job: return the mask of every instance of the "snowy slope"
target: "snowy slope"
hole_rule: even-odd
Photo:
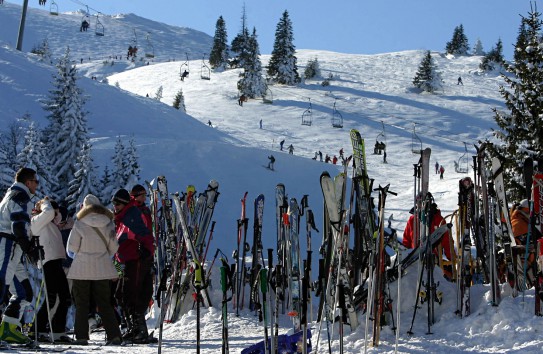
[[[201,61],[196,54],[190,62],[190,77],[183,82],[178,79],[181,62],[168,62],[168,57],[181,57],[185,49],[175,44],[180,30],[153,35],[156,53],[162,57],[148,66],[119,60],[104,65],[104,59],[118,51],[123,53],[131,38],[131,28],[151,28],[158,33],[163,25],[130,15],[99,18],[108,29],[105,47],[93,33],[80,34],[77,29],[82,14],[64,14],[55,18],[40,10],[31,10],[24,51],[40,40],[42,30],[53,31],[56,57],[69,45],[82,76],[78,83],[88,97],[89,124],[92,129],[95,161],[101,168],[110,161],[117,136],[135,136],[144,180],[163,174],[168,178],[171,191],[182,190],[190,183],[202,192],[211,178],[219,181],[221,193],[214,216],[217,224],[209,255],[219,248],[229,256],[236,247],[236,222],[240,212],[240,197],[248,190],[250,202],[260,193],[265,194],[264,247],[275,247],[274,192],[276,183],[285,183],[289,196],[299,198],[308,193],[319,226],[322,221],[322,200],[318,177],[324,169],[336,175],[340,167],[311,160],[317,150],[332,156],[342,148],[350,155],[349,129],[357,128],[367,140],[369,174],[375,181],[375,186],[388,184],[399,196],[388,198],[386,216],[393,214],[393,225],[401,233],[408,216],[413,194],[412,166],[419,158],[411,153],[413,125],[425,148],[432,147],[432,166],[436,160],[446,168],[444,181],[431,173],[430,188],[445,215],[456,208],[458,179],[464,175],[454,173],[453,163],[464,153],[465,141],[470,161],[474,142],[489,136],[494,125],[491,108],[504,106],[497,89],[502,81],[498,75],[481,75],[476,71],[480,58],[472,57],[451,58],[435,53],[434,57],[445,81],[444,90],[436,95],[415,94],[410,91],[411,81],[424,53],[412,51],[374,55],[357,55],[308,50],[298,51],[298,63],[303,67],[309,59],[318,58],[323,76],[332,73],[335,78],[328,87],[320,86],[321,79],[307,82],[297,87],[271,86],[274,103],[269,105],[253,99],[238,107],[236,84],[239,72],[235,70],[211,74],[211,80],[200,80]],[[543,343],[540,335],[541,319],[533,316],[533,290],[526,292],[526,297],[511,298],[505,285],[502,302],[498,308],[487,305],[489,287],[481,285],[472,287],[472,315],[464,319],[455,317],[455,286],[438,276],[440,288],[445,294],[443,304],[436,307],[436,323],[432,335],[427,335],[425,308],[418,312],[412,337],[407,336],[414,304],[416,270],[411,270],[402,283],[400,352],[506,352],[538,353]],[[0,121],[3,126],[26,113],[43,126],[47,123],[39,101],[47,96],[54,68],[31,55],[14,51],[13,46],[20,8],[7,3],[0,11]],[[164,352],[194,353],[195,349],[195,311],[191,311],[178,322],[165,326]],[[262,339],[263,329],[254,315],[245,310],[238,319],[229,311],[231,352],[238,353],[246,346]],[[221,347],[220,308],[202,309],[202,353],[218,352]],[[364,325],[353,333],[345,330],[345,353],[358,353],[364,350]],[[379,348],[369,352],[393,352],[395,337],[389,327],[384,327]],[[387,142],[388,164],[382,163],[382,156],[371,154],[375,138]],[[209,46],[209,36],[197,33],[191,41],[191,54],[202,50],[199,46]],[[172,109],[173,97],[182,88],[188,114]],[[341,129],[331,128],[333,102],[345,120]],[[213,269],[212,302],[220,304],[218,269]],[[301,126],[301,118],[310,100],[312,104],[313,126]],[[278,150],[278,144],[282,139],[295,147],[294,157]],[[276,172],[264,168],[269,154],[276,156]],[[145,353],[156,352],[156,346],[138,346],[127,350]],[[313,250],[315,260],[322,235],[313,233]],[[165,94],[161,103],[145,95],[152,97],[160,85]],[[281,320],[281,334],[291,329],[290,321],[285,315]],[[327,352],[326,335],[323,330],[319,352]],[[108,77],[109,85],[91,80],[91,76]],[[127,348],[101,348],[106,352],[126,352]],[[332,350],[338,352],[337,327]],[[247,211],[252,226],[253,209],[251,205]],[[462,77],[465,86],[455,85],[458,76]],[[128,29],[118,21],[131,20]],[[391,284],[391,293],[396,294],[396,284]],[[69,352],[84,352],[89,349],[73,349]],[[316,338],[318,324],[314,324],[313,334]],[[102,340],[101,334],[95,334],[92,339]],[[90,47],[96,48],[88,61]],[[209,119],[214,127],[206,126]],[[85,57],[83,65],[77,60]],[[262,118],[263,129],[258,128]],[[366,318],[360,314],[362,324]]]

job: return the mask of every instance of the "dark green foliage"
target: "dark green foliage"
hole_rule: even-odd
[[[499,39],[495,47],[490,50],[483,58],[479,68],[484,71],[490,71],[497,70],[503,66],[505,62],[503,55],[503,47],[501,39]]]
[[[295,85],[301,81],[298,71],[297,64],[297,59],[295,55],[295,47],[293,43],[293,34],[292,23],[286,10],[285,10],[276,28],[274,45],[269,63],[268,64],[268,75],[276,82],[280,84],[291,85]]]
[[[250,48],[250,36],[246,24],[246,14],[244,6],[242,17],[242,26],[241,30],[233,40],[231,44],[231,51],[233,56],[230,60],[230,67],[235,68],[239,68],[244,67],[246,61],[249,54]]]
[[[313,79],[311,78],[319,77],[321,74],[320,70],[320,66],[317,58],[313,59],[310,59],[307,64],[304,74],[305,79]]]
[[[506,84],[500,87],[500,92],[505,101],[506,110],[493,109],[498,128],[492,132],[498,142],[491,146],[491,155],[500,157],[504,170],[504,179],[507,190],[512,200],[521,200],[524,196],[524,184],[522,176],[523,161],[528,157],[536,159],[541,156],[543,149],[543,102],[541,98],[543,94],[543,49],[540,45],[542,25],[539,12],[532,10],[527,17],[522,17],[522,21],[526,31],[525,40],[517,48],[519,61],[515,60],[513,64],[503,64],[508,74],[501,74]]]
[[[523,20],[522,22],[519,29],[519,33],[517,37],[517,41],[515,46],[514,57],[515,62],[519,62],[525,60],[524,55],[525,51],[524,50],[520,50],[520,48],[525,48],[528,40],[526,26]],[[519,48],[519,50],[516,49]]]
[[[228,55],[227,34],[225,22],[221,15],[216,23],[214,39],[213,40],[213,45],[210,54],[209,62],[213,70],[220,67],[225,67],[228,62]]]
[[[422,60],[418,70],[413,80],[413,85],[420,90],[432,93],[441,88],[442,88],[442,81],[441,74],[437,71],[437,67],[434,62],[430,51],[427,51],[425,55]]]
[[[176,95],[174,99],[173,106],[174,108],[178,109],[178,110],[182,108],[183,111],[186,112],[186,109],[184,101],[184,96],[181,88]]]
[[[463,25],[462,24],[454,28],[453,37],[450,41],[446,43],[446,51],[448,54],[459,55],[467,55],[469,50],[468,38],[464,33]]]
[[[238,82],[237,85],[239,92],[249,98],[261,97],[265,95],[266,85],[262,76],[262,67],[260,59],[260,52],[255,28],[253,28],[253,32],[248,41],[248,47],[246,59],[244,61],[243,72],[240,74],[241,78]]]

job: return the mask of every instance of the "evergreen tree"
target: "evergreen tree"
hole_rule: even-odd
[[[228,62],[229,57],[228,53],[227,34],[225,22],[222,16],[220,16],[216,23],[214,39],[213,40],[213,45],[210,54],[209,62],[212,69],[216,69],[220,68],[225,69]]]
[[[460,26],[455,27],[451,41],[446,43],[446,51],[448,54],[459,55],[467,55],[469,50],[469,46],[467,37],[464,33],[464,29],[462,24],[458,25]]]
[[[155,99],[159,101],[163,98],[163,86],[161,85],[157,90],[155,94]]]
[[[527,157],[540,158],[543,153],[543,102],[541,98],[543,94],[543,48],[541,44],[541,32],[543,24],[540,13],[532,8],[527,17],[521,17],[526,29],[526,39],[523,46],[522,44],[515,49],[521,52],[519,56],[520,60],[510,64],[505,63],[504,67],[508,74],[502,74],[505,85],[500,87],[500,92],[505,100],[506,111],[500,111],[497,107],[493,110],[498,128],[492,132],[498,143],[491,145],[491,156],[500,156],[504,169],[504,177],[506,189],[514,201],[524,198],[523,163]]]
[[[519,34],[518,34],[514,52],[514,58],[515,62],[520,62],[524,60],[523,56],[524,50],[518,48],[524,48],[526,47],[527,39],[527,33],[526,26],[523,20],[521,23],[519,30]]]
[[[293,33],[292,24],[287,11],[285,10],[276,28],[274,45],[268,67],[268,76],[279,84],[294,85],[300,82],[300,78],[297,67],[297,59],[295,55],[295,47],[293,43]]]
[[[437,69],[437,65],[435,64],[430,51],[428,50],[422,60],[420,64],[417,72],[413,80],[413,85],[419,89],[427,92],[432,93],[439,89],[441,89],[443,81],[441,77],[441,73]]]
[[[11,165],[9,156],[5,145],[0,144],[0,192],[3,196],[7,190],[13,183],[15,172]],[[5,133],[0,131],[0,141],[4,137]]]
[[[174,98],[173,107],[179,110],[180,109],[182,109],[185,113],[186,111],[186,110],[183,92],[182,89],[180,89]]]
[[[87,123],[87,113],[84,109],[85,97],[77,84],[76,69],[71,63],[69,47],[56,65],[57,71],[53,81],[54,88],[49,91],[49,96],[44,102],[44,109],[49,112],[47,117],[49,124],[44,133],[44,139],[50,159],[51,169],[55,174],[58,183],[55,193],[59,200],[66,199],[66,188],[74,178],[77,169],[76,162],[81,152],[81,147],[85,146],[89,141]]]
[[[501,69],[504,66],[505,62],[503,55],[503,47],[501,39],[499,39],[495,47],[492,48],[483,58],[479,66],[480,69],[484,71],[492,71]]]
[[[7,131],[3,132],[0,138],[0,144],[5,152],[6,156],[6,162],[13,171],[17,171],[21,167],[17,160],[18,155],[21,147],[24,142],[25,134],[24,132],[26,123],[22,123],[30,117],[26,115],[21,119],[15,120],[10,123],[7,128]]]
[[[114,186],[113,176],[107,164],[104,169],[103,173],[100,179],[99,184],[100,188],[97,196],[104,205],[108,205],[112,197],[116,190]]]
[[[249,42],[250,38],[249,32],[246,25],[246,15],[245,6],[244,4],[242,15],[242,27],[240,31],[237,35],[233,40],[231,44],[231,51],[233,55],[230,61],[230,66],[234,68],[240,68],[244,67],[246,61],[249,54],[250,46]]]
[[[126,172],[128,166],[125,158],[126,154],[126,149],[122,141],[119,135],[115,147],[114,155],[112,159],[113,166],[112,179],[113,188],[116,189],[120,188],[124,188],[127,183]]]
[[[313,59],[310,59],[307,64],[306,68],[304,72],[304,77],[306,80],[321,76],[320,65],[317,58]]]
[[[41,137],[41,133],[34,122],[31,122],[26,133],[24,145],[21,151],[17,156],[17,163],[19,167],[28,167],[35,170],[40,181],[40,191],[45,195],[56,198],[55,189],[58,184],[56,180],[55,175],[50,166],[48,154],[45,145],[42,141]]]
[[[134,137],[132,137],[129,141],[125,156],[126,164],[127,167],[125,171],[125,177],[126,183],[124,187],[129,191],[137,183],[140,178],[140,168],[138,160],[137,149],[136,149]]]
[[[42,61],[49,62],[51,62],[52,55],[49,44],[47,38],[44,38],[40,44],[33,47],[31,51],[31,52],[40,56]]]
[[[82,147],[81,152],[77,159],[76,166],[76,170],[74,174],[74,179],[70,180],[66,201],[67,199],[67,209],[71,211],[77,210],[78,206],[82,204],[84,197],[88,194],[98,195],[97,190],[96,181],[94,173],[95,168],[93,160],[91,156],[91,145],[87,142]]]
[[[260,97],[265,95],[266,89],[266,84],[262,76],[262,67],[260,59],[260,52],[255,28],[253,28],[253,32],[250,38],[249,43],[247,60],[245,62],[243,73],[240,74],[241,78],[237,84],[238,89],[240,93],[250,98]]]
[[[481,40],[478,38],[474,46],[472,51],[472,55],[479,56],[483,56],[486,54],[483,48],[483,46]]]

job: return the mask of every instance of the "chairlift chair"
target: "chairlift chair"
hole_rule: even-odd
[[[146,48],[145,57],[149,58],[153,58],[155,57],[154,48],[150,38],[150,33],[148,32],[146,36],[146,41],[147,43]]]
[[[312,105],[309,97],[309,107],[303,112],[302,117],[302,125],[312,126]]]
[[[95,35],[100,36],[104,36],[105,34],[105,29],[102,23],[100,22],[98,13],[97,15],[96,13],[95,31]]]
[[[50,5],[50,15],[58,16],[59,12],[58,10],[58,6],[55,2],[54,0],[53,0]]]
[[[181,64],[180,69],[180,78],[182,82],[184,79],[184,78],[188,77],[190,72],[189,67],[189,62],[188,53],[184,53],[186,54],[186,61]],[[186,71],[186,75],[185,73]]]
[[[381,122],[382,126],[382,130],[381,131],[376,137],[376,144],[374,150],[374,154],[376,154],[381,155],[384,150],[386,150],[386,146],[387,144],[385,130],[384,122],[382,120]]]
[[[205,52],[202,59],[201,72],[201,79],[206,80],[210,80],[210,75],[211,71],[209,67],[205,62],[206,53],[205,55]]]
[[[464,141],[465,148],[465,152],[460,156],[458,160],[454,162],[455,172],[464,174],[469,172],[469,161],[467,147],[467,145]]]
[[[412,140],[411,147],[412,153],[416,154],[420,154],[422,150],[422,142],[421,140],[416,133],[416,123],[414,123],[413,128],[412,136]]]
[[[273,102],[273,94],[271,90],[269,88],[267,84],[266,85],[266,89],[264,95],[262,96],[263,102],[264,103],[268,104],[272,104]]]
[[[336,107],[336,104],[337,98],[334,102],[332,116],[332,126],[335,128],[343,128],[343,120],[342,116],[338,111]]]

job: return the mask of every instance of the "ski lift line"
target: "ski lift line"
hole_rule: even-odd
[[[462,136],[451,132],[423,124],[418,122],[415,122],[409,119],[389,114],[388,115],[389,117],[412,123],[428,128],[427,132],[432,131],[442,132],[444,134],[432,134],[432,138],[438,138],[449,141],[454,143],[463,144],[466,139]],[[274,90],[283,92],[289,94],[289,95],[307,99],[308,97],[304,95],[293,93],[280,88],[274,87]],[[365,116],[364,116],[357,112],[350,112],[349,114],[355,115],[363,119],[377,123],[382,122]],[[383,123],[387,126],[402,130],[408,133],[412,132],[408,129],[394,124],[388,123]],[[342,102],[348,103],[354,106],[355,103],[340,97],[341,98],[335,98],[344,101]],[[314,100],[314,102],[324,105],[328,105],[329,103],[317,100]],[[380,113],[378,110],[367,107],[364,109]],[[450,137],[453,136],[462,137],[462,140],[454,139]],[[474,144],[479,141],[473,140]]]

